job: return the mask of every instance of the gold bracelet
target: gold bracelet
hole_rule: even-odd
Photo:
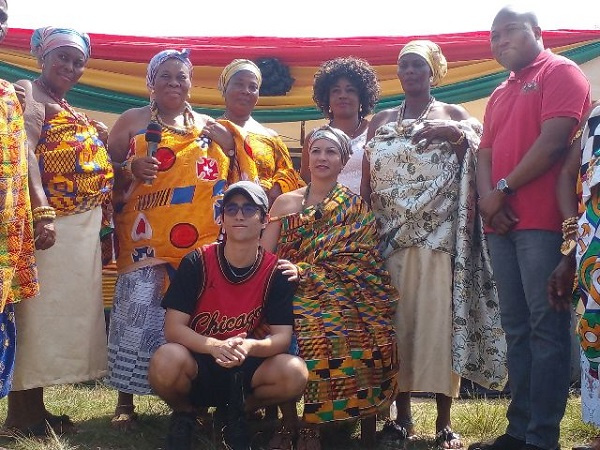
[[[56,211],[54,207],[48,206],[41,206],[33,209],[32,212],[32,217],[34,222],[42,220],[48,220],[53,221],[56,217]]]
[[[568,256],[572,254],[576,248],[576,240],[572,238],[563,241],[562,245],[561,243],[560,251],[564,256]]]
[[[459,138],[455,141],[448,140],[449,143],[453,146],[458,146],[462,144],[464,142],[465,138],[465,134],[461,129]]]

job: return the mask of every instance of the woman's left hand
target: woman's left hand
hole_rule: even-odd
[[[208,119],[202,131],[202,135],[204,135],[216,142],[226,153],[235,148],[235,142],[232,134],[226,127],[212,119]]]
[[[288,276],[288,281],[298,281],[300,278],[300,269],[296,265],[289,261],[284,259],[279,259],[277,265],[277,269],[281,270],[283,275]]]
[[[108,138],[109,132],[108,127],[102,122],[91,119],[93,120],[90,121],[97,131],[98,137],[104,144],[106,146]]]
[[[461,129],[457,125],[449,123],[441,123],[434,122],[426,124],[419,130],[414,133],[412,140],[413,143],[418,145],[423,148],[427,147],[435,139],[452,142],[458,141],[463,133]]]
[[[55,242],[56,234],[54,227],[54,222],[51,220],[47,220],[43,219],[35,222],[34,225],[34,236],[35,248],[39,250],[44,250],[49,248],[53,246]]]

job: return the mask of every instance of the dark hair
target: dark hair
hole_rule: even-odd
[[[261,72],[262,78],[262,83],[260,88],[259,95],[264,96],[279,96],[286,95],[291,89],[295,79],[291,77],[289,67],[284,64],[277,58],[261,58],[255,61]]]
[[[350,56],[351,57],[341,57],[330,60],[323,63],[314,76],[313,93],[313,99],[317,106],[327,118],[332,119],[329,109],[330,105],[329,100],[331,86],[341,78],[347,78],[358,90],[361,109],[359,113],[361,118],[371,113],[379,98],[379,94],[380,90],[375,70],[367,61],[359,58]]]

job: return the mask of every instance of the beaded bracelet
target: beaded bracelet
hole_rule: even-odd
[[[461,129],[459,138],[455,141],[448,140],[449,143],[453,146],[458,146],[462,144],[464,142],[465,138],[465,134]]]
[[[572,254],[576,247],[576,234],[578,226],[578,216],[573,216],[564,220],[561,227],[562,229],[563,241],[560,248],[561,254],[568,256]]]
[[[33,222],[37,222],[41,220],[48,220],[52,221],[56,219],[56,211],[53,207],[49,206],[40,206],[33,209],[32,212]]]

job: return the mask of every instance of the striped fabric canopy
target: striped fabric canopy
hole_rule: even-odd
[[[449,73],[433,91],[438,100],[453,103],[462,103],[487,97],[500,82],[506,78],[507,73],[491,56],[488,31],[422,36],[331,38],[206,37],[137,37],[99,34],[91,34],[92,54],[80,83],[69,92],[68,99],[75,106],[86,109],[118,114],[130,108],[148,104],[148,94],[145,84],[146,65],[153,55],[164,48],[190,49],[194,69],[191,101],[196,110],[216,117],[223,113],[223,100],[217,88],[217,81],[223,67],[236,58],[255,59],[274,56],[290,67],[290,72],[295,81],[291,91],[285,96],[261,97],[253,116],[263,122],[289,122],[322,118],[312,100],[312,85],[314,73],[323,61],[340,56],[356,56],[368,60],[376,69],[381,86],[382,96],[375,110],[396,106],[403,98],[401,86],[396,76],[396,60],[401,47],[410,40],[417,38],[430,39],[440,45],[449,63]],[[29,52],[29,41],[33,30],[11,28],[0,49],[0,77],[12,81],[23,78],[34,78],[39,71],[35,58]],[[543,32],[545,46],[581,64],[600,56],[600,30],[557,30]]]

